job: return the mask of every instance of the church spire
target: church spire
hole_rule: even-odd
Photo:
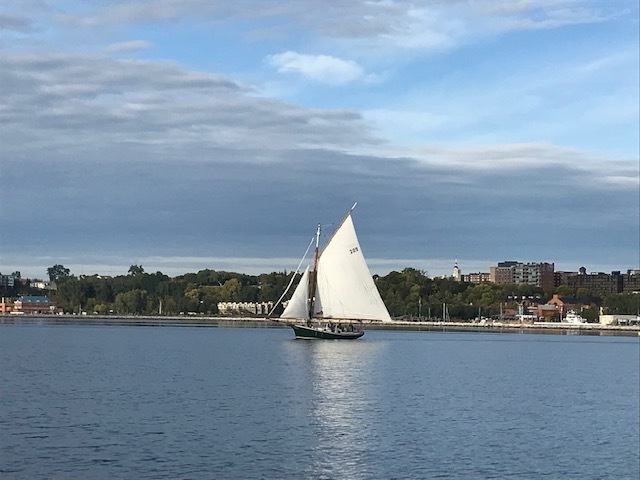
[[[459,267],[458,266],[458,262],[456,258],[455,263],[453,270],[453,279],[456,281],[461,281],[461,271]]]

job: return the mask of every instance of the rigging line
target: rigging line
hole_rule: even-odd
[[[267,318],[269,318],[273,312],[280,303],[290,289],[293,282],[296,276],[299,272],[299,270],[315,240],[315,235],[311,240],[306,250],[295,271],[292,276],[290,281],[283,294],[274,305],[270,312],[268,313]]]

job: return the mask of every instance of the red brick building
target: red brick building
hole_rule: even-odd
[[[25,314],[47,314],[56,312],[56,305],[46,296],[23,296],[15,301],[13,307],[13,312],[21,312]]]
[[[554,305],[563,318],[564,318],[569,310],[574,310],[579,311],[582,306],[578,300],[572,297],[561,297],[557,294],[553,294],[553,298],[547,302],[547,305]]]
[[[574,289],[583,288],[592,293],[604,295],[619,293],[623,292],[623,275],[618,271],[614,271],[608,274],[602,272],[592,273],[587,273],[585,268],[581,267],[578,274],[573,276],[569,276],[567,280],[567,285]]]

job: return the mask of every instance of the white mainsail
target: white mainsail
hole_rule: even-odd
[[[280,318],[298,319],[309,320],[309,266],[307,266],[300,281]]]
[[[390,316],[381,298],[362,253],[351,217],[351,211],[345,219],[320,255],[318,264],[316,297],[314,307],[314,317],[329,319],[337,319],[383,321],[391,321]]]

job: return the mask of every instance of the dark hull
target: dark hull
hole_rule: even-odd
[[[303,339],[317,339],[340,340],[353,340],[359,338],[364,335],[364,331],[342,332],[334,332],[326,330],[322,328],[310,327],[299,325],[291,325],[294,331],[296,338]]]

